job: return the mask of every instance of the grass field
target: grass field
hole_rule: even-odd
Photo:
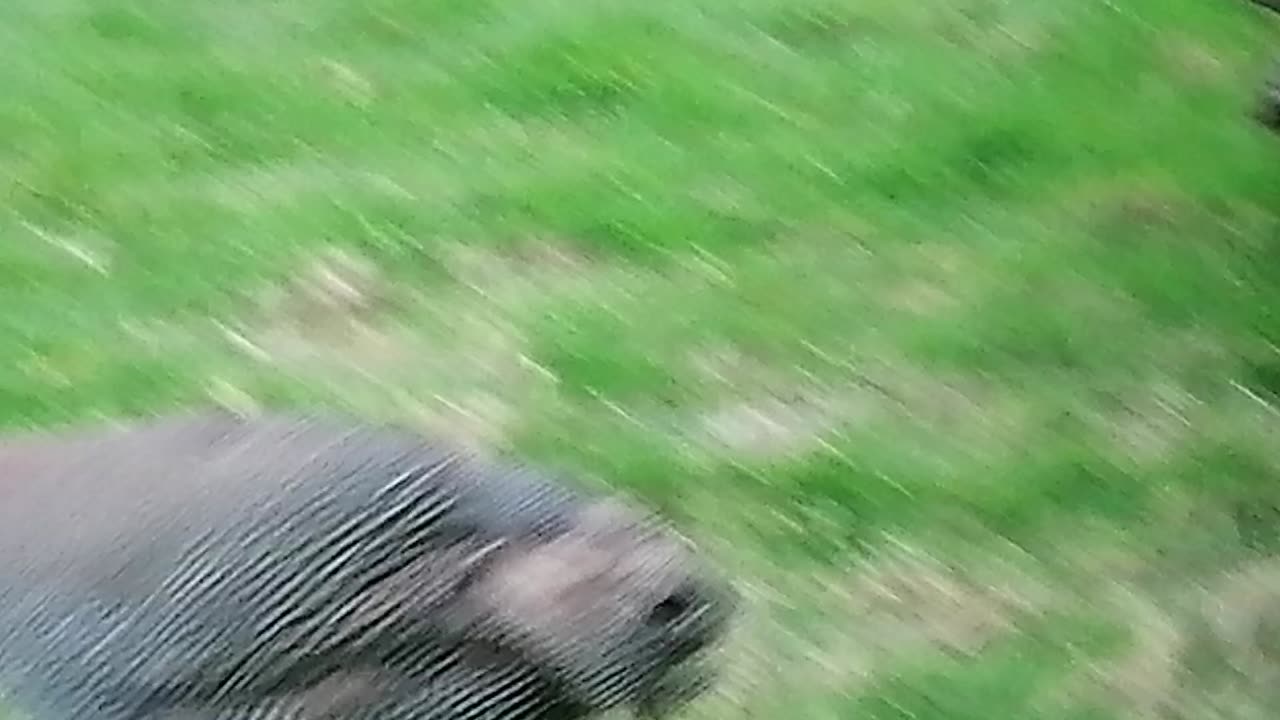
[[[514,451],[640,497],[701,539],[740,584],[747,602],[720,692],[690,710],[692,719],[1272,718],[1280,702],[1280,418],[1280,143],[1247,117],[1279,36],[1275,21],[1241,1],[1171,0],[595,0],[226,0],[8,0],[0,4],[0,185],[0,421],[7,427],[47,426],[214,402],[237,408],[322,404],[437,431],[497,451]]]

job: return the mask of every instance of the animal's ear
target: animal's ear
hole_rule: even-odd
[[[502,539],[483,542],[464,542],[425,553],[395,576],[391,581],[393,590],[401,594],[407,604],[424,612],[432,610],[453,598],[466,594],[495,563],[508,543]]]
[[[693,549],[689,541],[655,516],[614,498],[602,498],[585,505],[579,513],[570,534],[590,551],[613,563],[615,571],[643,573],[646,569],[653,570],[690,554]]]
[[[500,555],[505,545],[505,540],[486,542],[463,542],[421,551],[409,563],[369,586],[354,601],[352,611],[346,615],[352,623],[368,628],[371,623],[408,620],[416,624],[438,625],[445,611],[455,604],[458,598],[470,592]]]
[[[616,534],[637,529],[647,524],[650,519],[630,506],[615,498],[607,497],[592,501],[584,506],[578,514],[575,528],[580,534],[596,536]]]

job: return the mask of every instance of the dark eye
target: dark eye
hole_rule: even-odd
[[[672,624],[687,614],[693,604],[688,593],[676,592],[668,596],[655,605],[649,616],[650,623],[663,626]]]

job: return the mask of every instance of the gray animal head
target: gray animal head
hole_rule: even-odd
[[[505,546],[496,550],[486,572],[466,591],[466,631],[472,639],[513,652],[525,663],[547,674],[568,705],[582,715],[623,707],[648,716],[664,716],[709,688],[715,674],[705,656],[725,635],[737,598],[726,582],[705,565],[691,545],[653,517],[609,497],[584,503],[566,532],[546,541]]]
[[[407,432],[355,423],[274,415],[251,420],[201,415],[0,444],[0,469],[25,482],[7,486],[0,517],[0,682],[12,684],[24,707],[48,707],[47,716],[121,720],[138,717],[319,719],[339,715],[417,720],[573,720],[624,706],[652,716],[680,706],[710,682],[693,669],[725,632],[736,601],[729,588],[674,531],[616,500],[585,497],[529,468],[501,467],[440,448]],[[65,517],[92,518],[66,532],[48,532]]]

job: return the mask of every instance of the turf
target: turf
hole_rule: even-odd
[[[536,460],[643,498],[700,538],[740,582],[749,601],[722,691],[689,711],[696,718],[1263,718],[1274,704],[1266,588],[1280,577],[1280,469],[1274,455],[1280,387],[1280,145],[1247,117],[1277,38],[1275,20],[1244,3],[1192,0],[864,0],[648,0],[404,0],[193,3],[175,0],[10,0],[0,4],[0,88],[0,425],[39,428],[213,402],[239,407],[326,405],[418,426]]]

